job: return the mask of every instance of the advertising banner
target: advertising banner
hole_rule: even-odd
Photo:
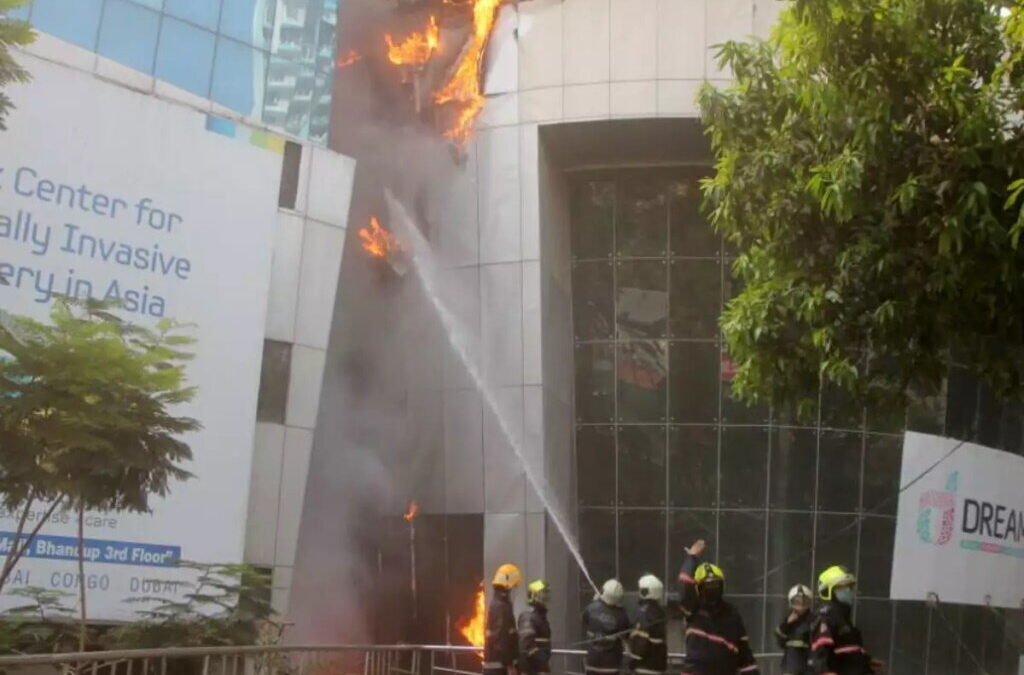
[[[943,602],[1021,608],[1024,601],[1024,457],[957,440],[907,431],[904,442],[901,485],[907,485],[926,472],[924,476],[901,494],[899,500],[890,596],[895,599],[926,600],[932,592]]]
[[[29,84],[6,87],[16,105],[0,135],[0,310],[46,320],[55,294],[120,301],[122,318],[150,326],[164,317],[192,325],[194,359],[187,366],[187,382],[198,389],[194,400],[173,412],[199,419],[202,429],[185,437],[195,458],[184,467],[196,477],[173,485],[168,498],[151,500],[152,514],[86,513],[84,579],[78,579],[77,515],[57,511],[43,528],[0,599],[0,610],[26,602],[8,593],[24,586],[68,592],[68,605],[76,607],[79,582],[87,586],[89,617],[98,620],[131,620],[140,606],[123,601],[149,595],[181,601],[192,573],[178,568],[178,562],[235,563],[242,561],[256,407],[281,163],[280,154],[206,131],[207,115],[99,80],[91,75],[27,56],[21,58],[34,77]],[[17,525],[16,514],[0,511],[0,556],[9,551]],[[30,530],[46,512],[47,504],[35,504],[26,526]]]

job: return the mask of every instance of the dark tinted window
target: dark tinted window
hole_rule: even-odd
[[[677,426],[671,428],[669,439],[669,496],[670,504],[675,507],[699,507],[708,508],[717,505],[718,443],[718,428],[711,426]]]
[[[666,441],[667,427],[651,425],[621,426],[618,432],[618,440],[619,502],[625,506],[641,506],[648,507],[665,505],[666,483]]]
[[[285,419],[290,377],[291,344],[265,339],[264,344],[258,401],[257,417],[259,421],[283,424]]]
[[[616,466],[614,426],[580,426],[576,432],[576,450],[578,485],[577,494],[580,504],[588,506],[613,506],[616,499]]]
[[[291,141],[286,141],[284,151],[281,177],[279,191],[279,207],[290,209],[296,209],[297,195],[302,152],[302,145]]]

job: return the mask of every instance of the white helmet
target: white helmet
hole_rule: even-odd
[[[619,606],[623,600],[624,590],[622,585],[617,579],[609,579],[604,584],[599,598],[606,604],[612,606]]]
[[[802,584],[796,584],[788,591],[788,601],[790,606],[792,607],[796,598],[803,596],[803,607],[809,608],[811,603],[812,597],[811,590],[806,586]]]
[[[649,599],[659,603],[662,602],[664,590],[663,583],[654,575],[648,574],[640,578],[638,583],[640,599]]]

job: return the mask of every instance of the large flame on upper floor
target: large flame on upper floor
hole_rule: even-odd
[[[459,108],[454,122],[444,135],[463,148],[472,134],[473,126],[485,103],[482,79],[483,62],[489,40],[495,24],[498,8],[503,0],[473,0],[473,31],[470,42],[466,46],[452,75],[443,87],[433,96],[437,104],[454,104]]]
[[[462,619],[457,622],[457,629],[470,644],[476,647],[483,648],[485,639],[486,606],[485,599],[485,594],[481,583],[475,597],[473,614],[468,617]]]
[[[437,49],[440,41],[440,30],[436,17],[432,15],[426,28],[423,32],[414,32],[399,43],[395,42],[391,34],[385,34],[385,39],[388,49],[388,60],[395,65],[420,65],[426,63]]]

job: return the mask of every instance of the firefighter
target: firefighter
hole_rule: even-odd
[[[508,675],[513,672],[518,650],[518,637],[511,593],[521,582],[520,570],[513,564],[503,564],[497,570],[492,583],[494,592],[487,613],[484,652],[483,675]]]
[[[790,611],[775,630],[778,646],[783,650],[782,675],[811,675],[809,660],[811,623],[813,618],[811,611],[812,597],[810,589],[806,585],[798,584],[789,589],[788,596]]]
[[[706,545],[702,539],[687,548],[679,578],[682,585],[682,609],[686,618],[685,653],[682,675],[714,675],[759,674],[759,669],[752,653],[744,623],[738,611],[724,599],[724,573],[718,566],[700,559]]]
[[[545,675],[550,673],[551,643],[551,630],[547,615],[547,607],[550,597],[550,587],[544,579],[537,579],[527,586],[529,608],[520,614],[518,622],[519,648],[519,671],[524,675]]]
[[[855,593],[856,577],[844,566],[831,566],[820,574],[818,585],[819,596],[824,601],[817,609],[811,627],[811,672],[816,675],[864,675],[884,672],[884,664],[871,658],[864,648],[861,632],[852,622],[851,615]]]
[[[619,672],[622,666],[623,642],[630,629],[629,619],[621,605],[624,593],[622,585],[618,580],[610,579],[604,583],[602,590],[585,610],[583,614],[583,627],[587,645],[585,667],[587,674],[604,675]]]
[[[662,583],[656,576],[648,574],[640,578],[638,584],[640,601],[630,640],[630,669],[638,675],[663,675],[667,668],[667,655],[666,632],[667,615],[663,605],[664,588]]]

